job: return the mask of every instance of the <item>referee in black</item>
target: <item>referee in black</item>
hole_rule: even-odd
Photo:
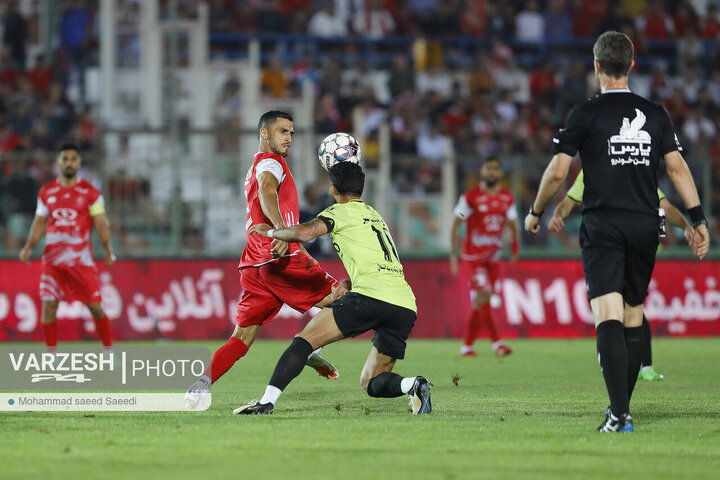
[[[661,159],[665,160],[667,172],[688,210],[694,230],[692,240],[693,254],[702,259],[709,249],[709,232],[692,176],[680,153],[682,148],[677,140],[671,121],[663,107],[630,92],[627,85],[629,72],[634,64],[634,45],[625,34],[612,31],[600,35],[593,48],[595,74],[601,93],[573,108],[566,119],[565,127],[560,129],[553,139],[553,157],[543,175],[537,196],[525,220],[525,229],[531,233],[538,233],[543,210],[564,182],[573,157],[579,152],[585,174],[585,192],[580,240],[583,266],[596,327],[598,355],[610,400],[605,419],[598,432],[629,432],[634,430],[629,404],[640,366],[642,347],[642,324],[643,305],[654,266],[660,220],[658,215],[657,172]]]

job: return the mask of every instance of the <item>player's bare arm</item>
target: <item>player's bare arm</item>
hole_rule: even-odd
[[[110,239],[110,230],[106,215],[103,212],[92,217],[95,228],[99,238],[103,246],[105,253],[104,261],[108,267],[112,266],[116,261],[116,257],[112,249]]]
[[[564,220],[570,213],[576,204],[573,200],[566,196],[562,201],[556,208],[551,219],[548,224],[549,230],[553,232],[558,232],[564,229]]]
[[[693,229],[691,224],[687,220],[685,216],[671,203],[665,198],[660,201],[660,207],[664,209],[667,221],[672,225],[677,227],[683,229],[685,238],[689,246],[692,246],[692,241]]]
[[[517,260],[519,256],[519,225],[517,220],[510,220],[506,220],[506,224],[510,230],[511,234],[511,254],[510,261],[513,262]]]
[[[258,224],[251,227],[247,233],[256,233],[268,238],[272,238],[281,240],[285,242],[306,242],[313,239],[328,233],[326,224],[321,220],[317,218],[299,225],[285,228],[273,229],[268,224]]]
[[[457,275],[459,268],[458,262],[459,256],[460,241],[459,232],[461,226],[464,220],[456,216],[454,218],[453,225],[451,231],[451,239],[450,262],[450,269],[452,274]]]
[[[28,238],[25,244],[19,253],[19,258],[23,263],[28,264],[33,249],[45,234],[48,217],[35,215],[33,220]]]
[[[564,153],[557,153],[553,157],[543,175],[537,195],[531,209],[535,213],[541,214],[544,210],[550,200],[559,190],[568,174],[569,168],[572,161],[572,157]],[[529,213],[525,218],[525,229],[529,232],[534,234],[538,232],[540,228],[539,222],[540,216]]]
[[[693,214],[692,209],[700,209],[700,200],[690,171],[686,163],[680,153],[676,150],[668,153],[664,156],[667,172],[673,184],[683,200],[685,206],[688,210],[692,218]],[[707,254],[709,247],[709,233],[706,224],[698,224],[694,229],[693,235],[691,241],[694,255],[701,259]],[[701,210],[699,215],[703,216]]]
[[[268,172],[262,172],[257,176],[258,186],[258,197],[264,214],[272,223],[274,228],[280,229],[285,227],[280,210],[277,190],[279,186],[279,182],[275,176]],[[289,247],[288,243],[279,239],[275,239],[272,243],[273,246],[272,253],[276,258],[285,255],[288,251]]]

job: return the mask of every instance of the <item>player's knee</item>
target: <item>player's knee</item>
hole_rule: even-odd
[[[41,323],[46,324],[54,322],[56,319],[56,314],[58,307],[59,302],[55,301],[43,301],[41,309]]]
[[[92,304],[88,304],[87,306],[90,311],[92,316],[97,319],[103,318],[105,315],[105,313],[100,303],[93,303]]]
[[[373,378],[368,380],[367,384],[365,385],[365,389],[367,393],[370,397],[377,397],[379,396],[378,392],[377,377],[373,377]]]
[[[365,373],[366,372],[362,372],[360,378],[360,384],[365,391],[368,391],[368,387],[371,380],[371,379],[370,375]]]

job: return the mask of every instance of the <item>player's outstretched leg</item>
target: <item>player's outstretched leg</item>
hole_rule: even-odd
[[[233,413],[237,415],[245,415],[268,414],[273,412],[274,405],[279,398],[282,392],[293,379],[298,376],[304,367],[308,357],[313,351],[313,347],[308,341],[301,337],[295,337],[293,341],[280,358],[276,366],[265,393],[260,401],[252,401],[246,406],[235,409]]]
[[[339,378],[339,370],[321,355],[322,348],[318,348],[309,355],[306,362],[306,365],[316,370],[319,376],[324,377],[328,379],[335,380]]]

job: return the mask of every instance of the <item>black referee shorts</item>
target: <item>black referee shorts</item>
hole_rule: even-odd
[[[608,293],[616,292],[621,293],[625,302],[632,306],[644,303],[655,262],[655,257],[658,245],[658,220],[656,216],[620,210],[594,210],[584,213],[580,232],[580,245],[582,249],[582,262],[590,300]]]
[[[373,329],[377,332],[373,344],[377,349],[381,353],[397,359],[403,359],[405,354],[406,341],[414,325],[416,318],[416,313],[409,309],[379,300],[354,292],[349,292],[326,306],[332,308],[335,321],[338,327],[345,337],[354,337]]]

